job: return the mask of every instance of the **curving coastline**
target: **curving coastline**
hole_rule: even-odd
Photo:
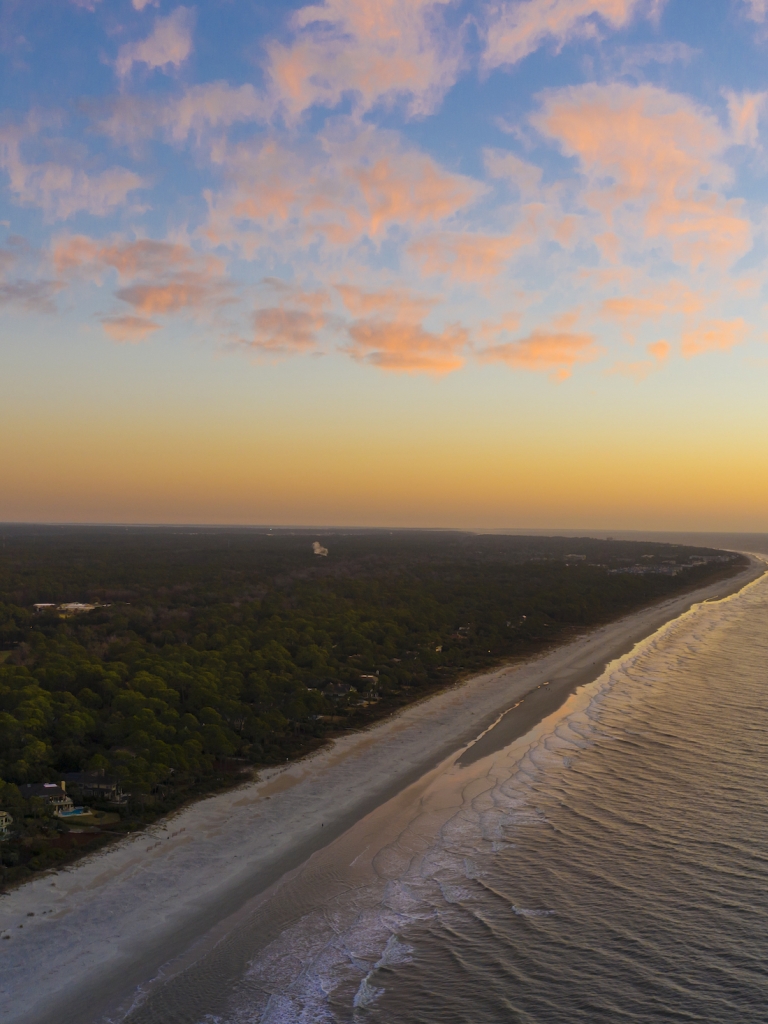
[[[384,721],[365,732],[346,736],[302,761],[265,773],[258,782],[203,800],[150,829],[53,876],[37,879],[11,893],[0,902],[0,929],[13,937],[0,945],[0,1021],[96,1022],[111,1004],[121,1001],[165,963],[258,893],[451,754],[479,739],[460,754],[462,764],[483,756],[521,736],[565,701],[574,689],[599,675],[604,666],[696,602],[725,597],[764,573],[765,565],[754,558],[749,568],[735,577],[654,605],[594,631],[535,660],[475,676]]]

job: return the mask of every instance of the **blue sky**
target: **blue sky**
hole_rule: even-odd
[[[632,527],[760,528],[768,499],[747,468],[761,457],[767,422],[759,399],[768,363],[764,322],[768,4],[759,0],[510,0],[494,3],[414,0],[330,0],[312,5],[215,0],[183,4],[155,0],[3,0],[1,24],[3,114],[0,120],[0,352],[7,397],[0,471],[9,485],[0,512],[4,518],[347,522],[499,526],[603,524]],[[103,454],[53,446],[54,419],[91,432],[95,409],[123,462],[122,477]],[[173,485],[157,469],[158,451],[137,440],[150,420],[165,439],[167,459],[201,431],[199,456]],[[476,477],[468,452],[451,488],[430,474],[471,436],[508,483]],[[320,438],[334,478],[309,482],[304,459]],[[577,443],[587,475],[569,483],[559,461]],[[612,494],[621,450],[633,482],[623,503]],[[350,449],[350,437],[376,408],[376,435]],[[253,479],[267,436],[275,458]],[[718,483],[734,470],[742,465],[725,498]],[[99,498],[98,480],[109,470],[111,483]],[[612,423],[604,445],[596,422]]]

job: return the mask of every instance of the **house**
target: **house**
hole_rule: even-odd
[[[353,692],[355,692],[353,688],[350,684],[339,682],[331,682],[324,687],[322,692],[327,697],[339,697],[348,695]]]
[[[12,816],[6,811],[0,809],[0,838],[7,836],[11,823],[12,825],[13,820]]]
[[[363,674],[359,676],[359,688],[368,699],[378,699],[379,695],[378,689],[379,681],[379,676],[371,674]]]
[[[66,773],[62,774],[62,784],[78,792],[82,797],[96,799],[113,803],[122,803],[127,798],[122,794],[121,786],[119,781],[106,775],[104,769],[92,771]]]
[[[37,613],[41,613],[55,609],[57,606],[53,603],[43,602],[45,603],[35,603],[33,606],[34,611]]]
[[[54,783],[40,783],[26,784],[19,786],[20,795],[25,799],[37,798],[43,800],[57,815],[63,811],[70,811],[74,809],[74,803],[65,791],[66,785],[63,781],[61,785]]]

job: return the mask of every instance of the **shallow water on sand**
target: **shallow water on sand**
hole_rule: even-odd
[[[697,607],[636,648],[526,737],[464,768],[453,758],[368,817],[217,931],[190,961],[173,965],[139,997],[127,1019],[133,1024],[281,1024],[384,1021],[388,1024],[534,1022],[753,1022],[768,1017],[768,582],[764,578],[728,600]]]

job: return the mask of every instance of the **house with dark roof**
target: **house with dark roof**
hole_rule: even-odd
[[[25,799],[37,798],[42,800],[57,814],[74,809],[74,803],[67,794],[65,783],[60,784],[52,783],[36,783],[19,785],[20,795]]]
[[[103,769],[93,771],[75,772],[62,774],[62,780],[65,785],[85,798],[96,799],[112,803],[122,803],[126,798],[122,792],[120,783],[117,779],[107,776]]]

